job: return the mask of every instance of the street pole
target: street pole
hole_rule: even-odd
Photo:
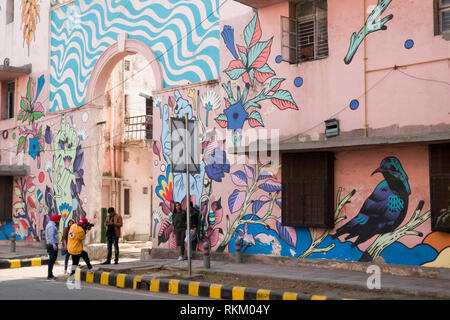
[[[188,266],[188,274],[190,277],[192,272],[191,267],[191,248],[190,225],[190,194],[189,163],[190,151],[189,136],[188,117],[188,113],[185,116],[185,153],[186,159],[185,163],[186,167],[186,203],[187,235],[187,244]]]

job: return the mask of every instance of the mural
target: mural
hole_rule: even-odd
[[[354,32],[351,37],[350,41],[350,45],[346,56],[344,59],[345,64],[350,64],[360,45],[363,41],[365,37],[371,33],[382,30],[386,30],[388,28],[385,24],[393,18],[392,13],[379,21],[377,21],[393,0],[378,0],[377,5],[367,19],[365,24],[357,34]]]
[[[85,95],[89,79],[97,60],[108,47],[116,42],[120,34],[126,33],[128,38],[141,41],[152,49],[160,64],[165,87],[169,87],[219,78],[219,0],[180,1],[176,0],[140,1],[97,1],[79,0],[51,12],[51,92],[51,111],[60,110],[85,105]],[[66,19],[76,12],[76,18]]]
[[[45,137],[47,144],[53,146],[54,154],[50,169],[48,171],[50,179],[53,183],[53,188],[47,186],[45,192],[45,200],[49,214],[47,218],[49,219],[52,214],[59,214],[63,217],[60,223],[60,232],[65,227],[70,219],[74,219],[77,221],[81,218],[86,217],[86,213],[82,207],[83,201],[79,198],[84,182],[83,178],[84,174],[83,164],[84,160],[84,152],[81,146],[79,135],[75,130],[73,126],[73,117],[70,124],[63,113],[60,121],[60,129],[54,137],[51,129],[47,126]]]
[[[30,54],[30,47],[32,40],[35,40],[35,33],[37,26],[37,24],[40,18],[40,9],[39,0],[21,0],[22,4],[22,10],[21,15],[23,27],[23,41],[24,45],[27,44],[28,52],[28,57]]]
[[[285,78],[273,78],[267,88],[262,89],[255,97],[249,97],[249,89],[254,86],[256,82],[263,84],[277,74],[267,63],[271,52],[271,48],[273,37],[265,41],[261,41],[262,33],[257,13],[245,28],[243,33],[245,42],[245,46],[235,45],[234,38],[234,30],[230,25],[225,25],[221,34],[227,48],[234,58],[223,72],[232,80],[242,79],[244,86],[241,93],[241,86],[237,86],[237,92],[235,98],[231,85],[231,80],[226,84],[221,84],[226,93],[226,110],[215,119],[220,127],[233,130],[234,146],[240,146],[240,133],[246,121],[252,127],[264,127],[262,117],[259,111],[250,109],[262,109],[261,103],[265,100],[269,100],[277,107],[281,110],[290,109],[299,110],[289,91],[279,89]]]
[[[20,106],[20,110],[18,120],[23,123],[27,121],[31,128],[26,126],[22,127],[19,127],[19,138],[17,148],[17,154],[28,149],[28,153],[32,158],[37,160],[37,168],[40,169],[41,163],[40,155],[44,150],[44,139],[42,129],[42,125],[38,125],[36,121],[44,116],[44,109],[41,102],[37,101],[44,85],[45,81],[44,75],[41,75],[38,80],[36,91],[34,91],[34,84],[31,78],[29,78],[27,85],[26,97],[21,97]]]

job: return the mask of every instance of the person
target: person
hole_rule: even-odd
[[[192,251],[196,250],[198,241],[197,233],[199,222],[199,212],[194,206],[192,200],[190,203],[190,221],[191,249],[191,258],[192,256]]]
[[[105,222],[105,225],[107,229],[106,233],[107,239],[107,248],[108,252],[106,261],[101,264],[110,264],[112,256],[112,246],[114,243],[115,259],[115,264],[118,264],[119,258],[119,247],[118,242],[121,235],[121,228],[123,224],[121,215],[116,212],[114,208],[108,208],[108,215]]]
[[[65,274],[69,273],[67,271],[69,259],[70,255],[67,250],[67,246],[68,236],[70,228],[75,222],[72,218],[68,222],[68,226],[64,228],[62,238],[62,244],[63,246],[62,255],[65,255],[64,274]]]
[[[72,266],[71,273],[69,277],[69,281],[74,281],[73,277],[78,266],[81,257],[83,258],[90,272],[92,272],[99,269],[97,267],[93,267],[90,262],[89,257],[87,252],[83,250],[83,241],[86,237],[86,232],[90,229],[88,221],[86,218],[82,218],[77,224],[73,224],[69,230],[68,238],[68,242],[67,249],[69,254],[72,255]]]
[[[176,201],[174,210],[172,213],[172,221],[174,229],[176,239],[176,243],[177,247],[180,247],[180,255],[178,259],[180,261],[184,259],[185,249],[185,244],[186,222],[186,211],[182,210],[181,205],[178,201],[177,203]]]
[[[57,279],[53,274],[53,268],[57,258],[58,253],[59,235],[58,230],[59,224],[60,218],[61,220],[61,215],[52,215],[51,220],[47,224],[45,230],[47,247],[47,251],[49,255],[48,269],[48,273],[47,280],[56,281]]]

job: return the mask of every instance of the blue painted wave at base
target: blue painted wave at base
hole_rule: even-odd
[[[381,256],[387,264],[412,265],[418,266],[434,260],[438,256],[438,252],[433,248],[426,244],[420,244],[412,248],[408,248],[403,244],[399,242],[394,242],[382,251]],[[263,225],[257,224],[248,224],[248,234],[252,234],[254,238],[259,234],[263,233],[276,239],[281,246],[280,255],[288,257],[298,257],[309,248],[312,242],[310,231],[306,228],[297,228],[297,246],[294,248],[281,239],[276,231],[271,229],[266,229]],[[342,242],[328,235],[317,248],[326,248],[334,243],[334,248],[326,252],[313,253],[306,257],[308,259],[329,259],[353,262],[359,261],[363,253],[358,247],[352,248],[352,242],[348,241]],[[274,244],[264,244],[255,239],[256,245],[249,246],[244,253],[248,254],[273,254]],[[232,238],[228,247],[230,253],[235,253],[235,242],[239,233],[237,231]],[[243,230],[244,226],[240,225],[237,230]],[[243,218],[250,218],[248,216]],[[318,234],[320,237],[320,230]]]

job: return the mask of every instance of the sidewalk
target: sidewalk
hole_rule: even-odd
[[[334,263],[327,261],[287,259],[264,256],[262,262],[255,263],[255,259],[244,259],[244,263],[237,263],[233,261],[221,259],[212,255],[209,269],[204,268],[202,254],[196,253],[192,261],[192,273],[190,277],[187,273],[187,261],[179,261],[171,256],[163,257],[155,254],[154,258],[141,254],[142,260],[135,257],[125,258],[127,250],[134,255],[139,251],[138,245],[127,244],[129,249],[121,248],[121,259],[119,265],[97,265],[101,272],[108,272],[116,274],[138,275],[148,278],[169,279],[194,281],[204,283],[221,284],[225,286],[236,286],[260,289],[277,290],[337,298],[364,299],[441,299],[450,300],[450,269],[441,269],[403,266],[379,265],[382,272],[380,276],[380,289],[368,290],[367,285],[368,278],[373,274],[365,273],[369,264],[346,263],[350,265],[359,267],[359,271],[351,270],[345,270],[337,265],[345,262]],[[18,247],[16,253],[9,253],[9,246],[0,246],[0,260],[11,259],[23,259],[46,255],[45,249]],[[403,275],[393,275],[390,270],[402,270]],[[92,259],[99,263],[102,259]]]

